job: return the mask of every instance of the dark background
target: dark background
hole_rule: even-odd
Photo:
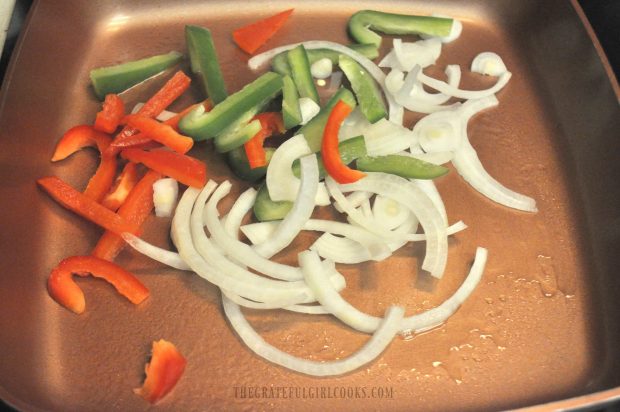
[[[606,53],[610,63],[617,77],[620,77],[620,0],[578,0],[594,29],[599,40]],[[13,49],[17,40],[21,28],[28,11],[32,3],[32,0],[17,0],[16,4],[7,35],[5,46],[0,59],[0,84],[1,84]],[[620,405],[616,404],[604,409],[607,411],[612,411],[619,410]],[[0,401],[0,411],[10,411],[10,408]]]

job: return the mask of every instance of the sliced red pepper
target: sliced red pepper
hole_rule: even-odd
[[[190,150],[194,143],[194,139],[180,134],[170,126],[166,124],[145,116],[135,114],[137,115],[127,115],[123,120],[130,128],[138,130],[147,137],[162,144],[179,153],[185,153]]]
[[[92,222],[106,229],[118,234],[125,232],[130,232],[135,233],[136,227],[128,221],[102,205],[73,188],[59,178],[54,176],[39,178],[37,182],[41,188],[47,192],[50,196],[64,207]]]
[[[266,166],[266,154],[263,145],[265,139],[276,133],[283,133],[286,131],[281,112],[265,112],[257,115],[253,118],[259,120],[261,124],[261,130],[248,141],[244,145],[245,152],[251,169]]]
[[[145,103],[138,111],[137,114],[152,118],[156,117],[189,88],[191,80],[184,72],[178,71],[164,86],[149,99]],[[123,145],[123,140],[128,139],[137,133],[137,131],[126,126],[116,137],[113,142],[108,148],[107,153],[116,155],[120,151],[122,147],[128,145]],[[151,140],[145,140],[146,143]]]
[[[129,161],[124,167],[122,171],[116,180],[116,182],[110,192],[106,195],[102,201],[102,204],[109,209],[115,211],[121,206],[131,191],[138,181],[137,165]]]
[[[326,172],[339,183],[343,184],[354,182],[367,175],[359,170],[352,169],[342,162],[339,151],[338,144],[339,144],[338,135],[339,130],[342,123],[352,110],[352,107],[348,105],[340,99],[333,108],[329,116],[324,130],[321,148],[321,153]]]
[[[108,146],[112,140],[109,135],[95,130],[92,126],[86,125],[79,125],[71,128],[61,137],[57,144],[51,160],[53,162],[63,160],[76,152],[86,147],[96,147],[102,153]]]
[[[107,134],[95,130],[92,126],[84,125],[78,125],[68,130],[61,138],[57,145],[51,160],[56,161],[62,160],[79,150],[85,147],[91,147],[96,146],[101,154],[101,159],[98,167],[95,173],[89,181],[84,192],[85,195],[97,201],[101,201],[112,185],[116,174],[117,162],[115,157],[107,155],[107,149],[110,145],[111,139]]]
[[[107,95],[106,96],[101,111],[97,113],[94,125],[95,130],[107,133],[114,133],[118,127],[125,113],[125,107],[123,101],[118,95],[112,93]]]
[[[134,393],[142,397],[151,404],[155,404],[173,389],[184,372],[187,362],[183,356],[173,344],[160,338],[160,340],[153,343],[151,361],[147,363],[145,368],[146,378],[141,388],[134,389]]]
[[[243,50],[249,54],[253,54],[257,49],[268,41],[284,24],[292,13],[294,9],[290,9],[277,14],[240,28],[233,31],[233,38],[236,44]]]
[[[205,185],[207,180],[206,167],[205,163],[199,160],[189,156],[166,150],[156,150],[146,151],[139,149],[126,149],[121,152],[121,157],[133,162],[141,163],[153,170],[157,171],[186,185],[192,187],[201,188]]]
[[[150,170],[142,178],[134,187],[118,210],[118,215],[139,229],[150,214],[153,208],[153,183],[162,177],[160,173]],[[106,231],[101,237],[91,254],[95,256],[112,262],[125,245],[124,239],[116,233],[111,231]]]
[[[104,279],[114,286],[116,290],[134,304],[139,304],[149,296],[149,291],[134,275],[114,263],[92,256],[72,256],[61,261],[52,271],[48,279],[48,290],[51,297],[63,306],[78,314],[82,313],[85,309],[85,299],[82,291],[72,278],[73,274],[84,276],[90,275]]]
[[[177,71],[173,77],[159,90],[149,99],[145,103],[136,113],[144,116],[154,118],[157,116],[185,92],[190,87],[191,79],[182,71]]]

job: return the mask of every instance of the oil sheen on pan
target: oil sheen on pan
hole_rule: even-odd
[[[145,357],[153,340],[169,339],[186,355],[189,365],[174,391],[157,406],[158,410],[412,410],[497,410],[549,402],[618,386],[619,355],[611,344],[618,336],[617,299],[611,299],[618,285],[611,275],[613,244],[617,251],[618,193],[608,172],[619,172],[611,153],[619,153],[618,142],[611,139],[618,130],[617,101],[593,44],[570,2],[556,0],[541,7],[534,1],[500,4],[490,1],[303,2],[172,1],[162,2],[36,2],[3,88],[0,115],[1,224],[0,251],[5,266],[0,291],[3,313],[0,319],[0,397],[24,410],[146,410],[150,406],[131,391],[142,384]],[[248,350],[225,320],[218,289],[191,273],[168,269],[127,248],[117,261],[142,279],[152,293],[148,301],[135,308],[102,282],[77,280],[87,298],[87,313],[76,317],[50,299],[44,286],[49,272],[63,257],[89,253],[101,232],[57,206],[34,186],[38,177],[54,174],[81,188],[97,166],[96,155],[84,152],[56,165],[48,162],[57,140],[70,126],[91,122],[100,106],[89,85],[88,72],[93,68],[175,50],[186,53],[183,29],[187,23],[211,28],[229,91],[236,91],[256,77],[246,66],[248,56],[234,45],[230,34],[235,28],[291,7],[296,8],[285,27],[260,50],[309,39],[347,43],[346,20],[361,8],[413,14],[447,14],[463,21],[462,37],[446,45],[431,75],[441,77],[445,64],[461,64],[463,89],[493,85],[493,80],[476,77],[467,70],[474,55],[490,50],[500,54],[514,76],[498,97],[501,105],[472,119],[468,136],[490,174],[508,187],[536,198],[537,214],[519,212],[492,203],[463,182],[454,169],[436,182],[452,221],[463,220],[469,227],[450,239],[447,273],[439,282],[417,271],[425,248],[411,243],[384,261],[344,267],[347,286],[342,295],[360,310],[379,316],[392,302],[405,306],[407,315],[437,306],[458,288],[470,267],[477,245],[489,249],[489,259],[481,282],[462,307],[442,326],[411,338],[397,337],[375,362],[336,378],[311,378],[268,363]],[[326,316],[310,316],[280,311],[243,310],[249,321],[267,342],[294,355],[316,361],[348,357],[369,338]],[[233,190],[220,209],[225,210],[248,185],[235,178],[210,143],[196,145],[191,154],[207,161],[210,179],[233,181]],[[143,236],[153,243],[171,249],[168,219],[150,219]],[[152,94],[166,79],[165,74],[124,94],[128,108]],[[280,259],[294,264],[298,251],[314,240],[310,235],[301,237]],[[170,108],[175,111],[202,98],[198,83]],[[384,36],[382,55],[388,51],[394,36]],[[578,65],[566,56],[576,54],[584,58]],[[409,128],[416,118],[404,119]],[[592,229],[607,224],[601,233]]]

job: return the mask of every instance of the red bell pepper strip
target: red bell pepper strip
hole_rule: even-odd
[[[153,118],[157,116],[188,89],[192,80],[182,71],[178,71],[164,86],[149,99],[145,103],[139,110],[137,114]],[[126,126],[116,137],[107,150],[108,154],[117,154],[121,149],[123,139],[127,139],[138,132]]]
[[[124,202],[118,210],[118,215],[132,224],[139,230],[153,209],[153,183],[162,177],[160,173],[150,170],[140,180],[131,191]],[[112,262],[125,245],[125,243],[121,236],[116,232],[106,231],[101,237],[91,254],[95,256]]]
[[[352,107],[348,105],[344,101],[339,100],[332,110],[329,116],[324,130],[321,148],[321,153],[326,172],[339,183],[343,184],[354,182],[367,175],[359,170],[352,169],[342,162],[339,151],[338,144],[339,144],[338,135],[339,129],[342,123],[352,110]]]
[[[111,150],[118,151],[127,148],[135,148],[148,149],[160,146],[151,140],[148,136],[141,132],[131,135],[129,135],[121,139],[117,139],[111,143]],[[191,105],[180,112],[173,117],[163,122],[165,124],[172,127],[176,131],[178,131],[178,124],[182,117],[184,116],[196,107],[202,104],[206,112],[212,110],[212,104],[208,99],[203,102]]]
[[[130,128],[138,130],[147,137],[160,143],[179,153],[185,153],[190,150],[194,143],[194,139],[180,134],[171,127],[152,118],[146,117],[142,115],[127,115],[123,120]]]
[[[162,339],[152,343],[152,354],[150,363],[147,363],[145,368],[146,378],[141,388],[134,389],[134,393],[142,397],[151,404],[154,404],[161,399],[172,390],[184,372],[187,362],[183,356],[173,344]]]
[[[64,207],[100,226],[115,233],[120,234],[127,232],[136,233],[136,227],[127,220],[103,206],[99,203],[76,190],[56,176],[50,176],[41,178],[37,180],[38,185],[50,195],[50,196]]]
[[[138,180],[137,165],[129,161],[124,167],[121,173],[117,178],[113,187],[110,191],[104,198],[102,201],[102,205],[113,211],[116,211],[123,203],[132,189],[137,184]]]
[[[112,93],[107,95],[106,96],[103,105],[102,110],[97,113],[94,125],[95,130],[107,133],[114,133],[118,127],[125,113],[125,107],[123,101],[118,95]]]
[[[71,128],[61,137],[57,144],[51,160],[53,162],[59,161],[64,159],[76,152],[86,147],[96,147],[102,153],[108,146],[112,140],[107,134],[95,130],[92,126],[86,125],[79,125]]]
[[[268,41],[284,24],[292,13],[294,9],[290,9],[277,14],[248,25],[237,29],[233,31],[233,40],[240,48],[249,54],[253,54],[257,49]]]
[[[107,134],[95,130],[92,126],[84,125],[78,125],[68,130],[61,138],[57,144],[56,148],[51,160],[54,162],[64,159],[82,148],[96,146],[101,154],[101,159],[97,170],[88,183],[84,192],[85,195],[97,201],[101,201],[110,188],[114,180],[116,173],[117,162],[115,157],[106,155],[106,150],[109,146],[111,139]]]
[[[143,164],[153,170],[157,171],[186,185],[191,187],[202,188],[207,182],[206,165],[201,161],[192,157],[167,150],[158,150],[146,151],[139,149],[126,149],[121,152],[121,157],[130,161]]]
[[[83,313],[85,309],[85,298],[81,289],[72,279],[73,274],[84,276],[90,275],[104,279],[114,286],[116,290],[134,304],[139,304],[149,296],[149,291],[134,275],[114,263],[92,256],[72,256],[61,261],[52,271],[48,279],[48,290],[51,297],[63,306],[77,314]]]
[[[259,120],[261,124],[261,130],[248,141],[244,145],[245,152],[251,169],[266,166],[266,154],[263,145],[265,139],[276,133],[284,133],[285,131],[284,124],[281,112],[265,112],[257,115],[253,118]]]

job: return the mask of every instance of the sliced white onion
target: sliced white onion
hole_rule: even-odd
[[[373,215],[376,221],[382,223],[386,229],[390,229],[391,230],[396,228],[404,223],[411,213],[409,209],[392,199],[377,194],[374,199],[372,210]]]
[[[222,219],[223,221],[224,228],[231,237],[238,237],[239,230],[244,216],[250,211],[254,204],[257,194],[257,190],[251,187],[243,192],[236,200],[224,219]],[[203,220],[204,222],[204,215]]]
[[[221,290],[222,294],[237,305],[253,309],[267,310],[274,309],[279,309],[295,305],[299,302],[305,300],[305,295],[295,296],[291,298],[285,299],[278,301],[273,301],[268,303],[260,302],[256,302],[252,300],[247,299],[224,290]]]
[[[178,194],[178,182],[172,178],[163,178],[153,182],[153,198],[155,213],[156,216],[161,217],[171,217],[177,202]]]
[[[477,247],[473,264],[465,280],[453,295],[437,307],[425,312],[405,318],[402,323],[401,328],[402,332],[409,332],[420,333],[438,326],[445,322],[448,318],[454,314],[457,310],[471,294],[478,284],[483,274],[487,259],[488,253],[485,248]]]
[[[462,221],[459,221],[447,227],[446,230],[448,236],[453,235],[457,233],[466,229],[467,225]],[[426,235],[422,233],[423,234],[410,234],[405,237],[409,241],[427,241]]]
[[[498,78],[496,84],[489,88],[484,90],[465,90],[454,87],[447,83],[430,77],[420,71],[418,78],[422,83],[446,95],[463,99],[481,99],[493,95],[502,89],[509,81],[512,75],[511,72],[508,71],[501,74]]]
[[[290,138],[277,148],[272,157],[268,166],[266,176],[266,183],[270,198],[275,201],[295,201],[300,185],[300,180],[293,174],[292,167],[294,161],[306,155],[313,154],[307,143],[305,138],[301,133]],[[330,203],[328,194],[323,184],[319,184],[315,201],[317,205],[324,206]]]
[[[395,175],[369,172],[365,177],[354,183],[339,186],[346,192],[353,190],[365,190],[391,198],[408,207],[411,212],[417,217],[427,237],[426,246],[426,253],[421,267],[433,276],[439,278],[443,276],[447,260],[448,247],[446,227],[443,218],[430,198],[417,186],[408,180]]]
[[[446,226],[448,225],[448,220],[445,205],[441,196],[433,180],[427,179],[411,179],[412,184],[416,185],[418,187],[428,196],[435,206],[441,215]]]
[[[401,87],[394,94],[395,100],[409,110],[424,113],[431,113],[447,109],[455,105],[442,105],[452,97],[442,93],[430,93],[425,90],[419,78],[422,71],[422,67],[416,65],[405,77]],[[456,65],[450,65],[446,67],[447,80],[447,84],[453,87],[458,87],[461,76],[460,66]]]
[[[532,198],[527,196],[513,191],[504,186],[496,180],[486,171],[481,163],[475,150],[471,145],[467,139],[455,153],[452,161],[459,174],[473,187],[479,192],[494,201],[505,206],[524,211],[533,212],[537,212],[536,201]]]
[[[449,163],[452,159],[455,154],[451,151],[437,151],[429,153],[417,153],[413,154],[413,153],[407,154],[410,156],[426,162],[431,163],[437,165],[443,165]]]
[[[276,55],[282,52],[289,50],[302,43],[306,49],[311,49],[324,48],[333,50],[346,55],[352,58],[366,69],[383,90],[385,86],[384,82],[385,76],[381,69],[373,62],[359,53],[341,44],[328,41],[308,41],[301,43],[291,44],[272,49],[249,59],[248,66],[251,70],[256,71],[266,64]],[[387,100],[389,109],[389,120],[402,125],[404,113],[402,106],[397,103],[389,93],[385,92],[385,96]]]
[[[301,230],[305,224],[310,218],[314,209],[314,200],[316,196],[319,183],[319,177],[318,164],[316,155],[312,154],[301,158],[300,162],[301,170],[301,180],[297,196],[293,204],[292,208],[279,225],[268,241],[259,244],[254,246],[254,250],[259,254],[267,258],[271,257],[289,245]]]
[[[378,262],[380,256],[372,256],[369,249],[359,242],[359,238],[343,237],[337,237],[326,231],[312,244],[310,249],[315,251],[322,257],[333,261],[337,263],[352,264],[365,262],[373,260]],[[409,214],[406,221],[395,230],[396,233],[403,234],[409,234],[416,230],[418,222],[416,218],[410,213]],[[407,243],[407,240],[396,240],[392,241],[388,241],[384,244],[392,253]]]
[[[326,362],[317,362],[296,357],[282,351],[267,343],[252,327],[245,318],[238,305],[223,296],[223,303],[224,311],[233,328],[242,340],[253,352],[271,362],[289,369],[312,376],[328,376],[341,375],[354,370],[370,362],[380,355],[388,346],[396,334],[403,317],[404,309],[394,306],[389,308],[382,323],[375,333],[363,347],[354,354],[344,359]]]
[[[366,118],[358,106],[345,118],[345,119],[341,125],[339,132],[339,141],[343,141],[357,136],[364,135],[371,124]]]
[[[471,67],[471,71],[485,75],[494,76],[499,76],[508,71],[506,66],[501,57],[497,54],[493,52],[482,52],[475,57],[472,62]]]
[[[259,254],[250,246],[229,235],[225,230],[218,218],[219,214],[217,209],[217,205],[221,199],[229,193],[231,184],[227,181],[221,184],[208,201],[204,210],[204,220],[214,242],[231,258],[240,263],[275,279],[289,280],[297,280],[301,279],[301,274],[298,268],[278,263],[265,258]]]
[[[285,282],[272,280],[255,275],[252,283],[223,273],[219,271],[199,254],[194,245],[191,230],[190,223],[192,208],[201,191],[195,188],[189,187],[185,191],[178,205],[172,221],[171,235],[181,257],[195,273],[219,287],[238,295],[260,302],[280,301],[308,292],[307,297],[312,294],[302,282]],[[203,190],[203,197],[205,191],[213,191],[216,185],[213,181],[209,181]]]
[[[158,247],[130,233],[127,232],[122,234],[123,239],[133,248],[140,253],[156,261],[176,269],[183,270],[192,270],[182,259],[178,253],[161,248]]]
[[[299,98],[299,104],[302,120],[300,124],[304,125],[314,118],[320,111],[320,107],[315,101],[310,98],[306,97]]]
[[[381,323],[382,319],[362,312],[349,303],[338,293],[329,287],[329,283],[325,281],[325,272],[320,269],[321,261],[310,252],[303,252],[300,256],[300,266],[308,285],[321,305],[340,320],[349,326],[359,331],[371,333],[377,329]],[[400,326],[400,330],[406,333],[419,333],[434,328],[445,322],[457,310],[473,291],[481,279],[487,259],[487,250],[479,246],[476,251],[474,262],[465,280],[453,295],[438,306],[427,311],[404,318]]]
[[[329,77],[332,73],[333,69],[333,65],[332,61],[328,58],[322,58],[312,63],[310,68],[312,76],[317,79],[325,79]]]
[[[355,207],[349,202],[340,189],[340,185],[329,176],[327,176],[325,180],[327,188],[340,210],[348,215],[348,220],[354,224],[363,228],[385,240],[391,240],[402,239],[402,236],[398,236],[391,231],[386,229],[373,218],[365,216]],[[366,191],[366,189],[358,187],[357,191]],[[364,178],[359,180],[364,180]],[[356,189],[351,189],[352,191]]]
[[[393,50],[399,65],[398,68],[404,71],[410,71],[413,67],[417,65],[423,68],[433,65],[439,57],[441,53],[441,41],[437,38],[431,38],[426,40],[422,40],[414,42],[407,42],[403,43],[401,39],[398,38],[393,40]]]
[[[363,134],[368,156],[378,156],[396,153],[404,150],[415,144],[416,138],[413,132],[400,124],[386,119],[380,119],[380,120],[366,128]]]

